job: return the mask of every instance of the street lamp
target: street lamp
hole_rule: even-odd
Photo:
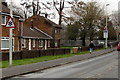
[[[105,28],[107,33],[106,36],[105,44],[105,48],[109,47],[108,46],[107,43],[108,33],[107,24],[108,20],[107,15],[107,6],[111,5],[110,4],[106,4],[106,28]]]

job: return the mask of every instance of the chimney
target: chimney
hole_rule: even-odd
[[[33,30],[33,25],[34,27],[33,23],[33,19],[29,20],[31,21],[31,27]]]
[[[49,17],[48,16],[47,12],[46,14],[45,12],[45,18]]]
[[[7,2],[2,2],[2,4],[6,6],[7,7],[8,7]]]

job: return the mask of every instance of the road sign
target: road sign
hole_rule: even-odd
[[[103,33],[104,38],[108,38],[108,30],[104,30]]]
[[[15,28],[16,27],[12,18],[11,17],[10,15],[8,18],[8,20],[5,27],[8,28]]]

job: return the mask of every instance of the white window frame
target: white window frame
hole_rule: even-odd
[[[55,29],[55,33],[57,33],[57,29]]]
[[[55,47],[58,47],[58,42],[56,40],[55,45]]]
[[[36,45],[35,42],[36,44],[36,40],[34,39],[33,39],[33,47],[37,46]]]
[[[43,40],[39,40],[39,47],[43,47]]]
[[[2,18],[1,25],[6,25],[7,19],[8,21],[8,16],[2,15]],[[4,24],[3,21],[3,16],[5,17],[4,20]]]
[[[2,37],[1,41],[4,41],[2,40],[7,41],[8,41],[8,45],[9,43],[9,37]],[[1,50],[8,50],[9,49],[9,45],[8,48],[2,48],[1,46]],[[2,44],[1,43],[1,45],[2,45]]]
[[[26,48],[26,39],[22,39],[22,48]]]

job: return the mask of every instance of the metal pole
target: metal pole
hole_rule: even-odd
[[[107,20],[108,22],[107,13],[107,6],[110,4],[106,4],[106,30],[108,30],[107,27]],[[108,47],[107,38],[106,36],[105,43],[105,48],[107,48]]]
[[[9,45],[9,65],[11,68],[12,64],[12,28],[10,28],[10,32]],[[12,0],[11,0],[10,9],[10,15],[13,19],[12,10]]]

